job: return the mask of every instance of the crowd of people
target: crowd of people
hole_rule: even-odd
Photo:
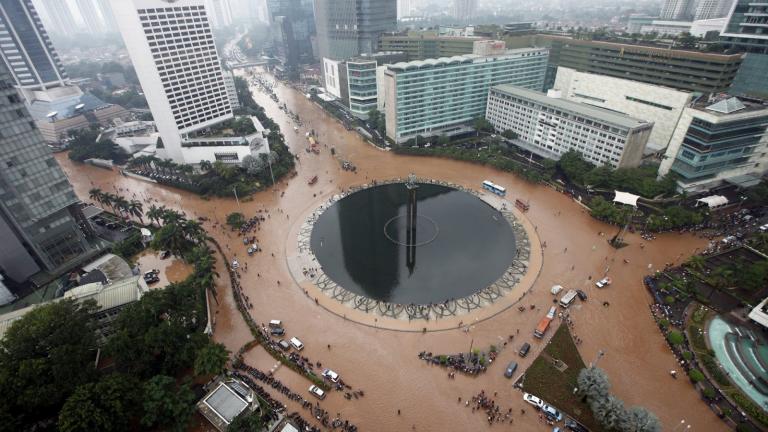
[[[490,426],[495,423],[504,423],[513,424],[513,414],[512,407],[504,411],[495,400],[496,394],[495,392],[493,397],[486,394],[484,390],[481,390],[478,394],[473,396],[465,402],[465,407],[471,407],[473,413],[476,412],[484,412]],[[521,414],[525,414],[525,409],[521,410]]]
[[[419,358],[429,363],[446,367],[453,371],[458,371],[465,374],[471,375],[475,375],[486,371],[488,366],[496,359],[497,353],[493,348],[488,354],[478,352],[462,353],[450,355],[435,355],[430,352],[423,351],[418,354]],[[449,378],[455,377],[454,372],[449,372]]]
[[[300,395],[292,390],[270,374],[265,373],[257,369],[241,363],[240,368],[251,377],[268,385],[285,396],[290,400],[297,402],[305,409],[311,412],[314,417],[325,427],[335,429],[340,429],[346,432],[355,432],[358,428],[347,420],[342,420],[340,412],[333,418],[329,412],[321,408],[318,402],[313,403],[305,399]],[[280,404],[284,411],[286,407]],[[250,379],[248,380],[253,383]]]

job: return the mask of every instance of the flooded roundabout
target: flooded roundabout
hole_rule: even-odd
[[[680,262],[707,242],[689,234],[664,234],[649,243],[632,234],[627,235],[628,246],[615,251],[606,241],[616,228],[594,220],[579,202],[545,186],[527,183],[511,174],[478,165],[444,159],[403,156],[376,149],[340,125],[299,92],[281,85],[277,90],[280,100],[301,116],[305,126],[294,133],[292,123],[276,103],[253,87],[254,97],[285,132],[287,144],[298,157],[296,177],[279,181],[275,186],[238,203],[235,199],[203,198],[184,191],[122,176],[117,172],[71,162],[63,153],[56,156],[83,201],[89,201],[89,189],[95,187],[133,197],[145,203],[181,210],[191,217],[206,216],[203,226],[231,258],[235,257],[250,270],[241,277],[242,289],[254,307],[247,312],[259,323],[283,319],[288,338],[296,336],[306,344],[301,354],[337,371],[347,383],[365,391],[365,398],[346,400],[342,392],[332,392],[320,403],[328,412],[341,414],[364,431],[439,431],[492,430],[484,416],[459,403],[483,390],[517,412],[527,407],[519,391],[502,374],[509,361],[518,361],[520,370],[526,370],[550,340],[533,338],[533,329],[552,304],[551,286],[557,284],[584,290],[590,300],[570,306],[575,333],[584,341],[577,347],[585,362],[595,361],[598,352],[605,352],[599,364],[611,378],[611,390],[629,406],[640,405],[652,410],[661,420],[665,430],[674,430],[683,419],[697,432],[721,431],[725,428],[687,380],[669,378],[669,370],[679,367],[647,308],[652,299],[643,286],[641,278],[670,262]],[[515,208],[509,209],[528,238],[530,252],[525,272],[517,277],[516,284],[497,298],[467,312],[449,316],[409,319],[404,315],[393,317],[376,308],[366,312],[332,297],[301,270],[320,267],[321,255],[300,259],[299,237],[304,229],[304,245],[311,247],[312,231],[306,224],[313,214],[322,219],[334,202],[365,185],[399,179],[402,184],[409,173],[474,190],[498,212],[504,202],[531,201],[530,210],[523,215]],[[454,353],[499,343],[519,330],[519,335],[498,356],[485,375],[447,377],[445,370],[418,359],[418,352]],[[213,307],[214,338],[234,353],[254,338],[238,309],[229,277],[217,279],[217,297]],[[243,354],[247,364],[268,372],[307,399],[310,381],[276,361],[267,351],[257,345]],[[228,214],[237,211],[249,216],[266,214],[266,219],[254,234],[265,251],[249,257],[240,237],[223,224]],[[514,425],[504,430],[552,431],[529,411],[527,415],[515,414]],[[434,244],[447,233],[447,226],[426,203],[419,202],[418,214],[435,219],[439,232]],[[322,149],[319,155],[307,154],[305,132],[315,128]],[[481,190],[485,178],[507,187],[506,200]],[[406,304],[418,301],[367,293],[364,302]],[[426,264],[428,244],[416,248],[416,271]],[[595,288],[595,278],[608,274],[615,281],[610,289]],[[303,411],[299,405],[275,391],[272,395],[288,406],[288,411]],[[417,222],[417,243],[430,239],[429,228]],[[489,254],[464,258],[470,271]],[[357,173],[342,170],[339,158],[355,162]],[[523,341],[532,344],[531,353],[523,359],[517,352]],[[390,217],[381,217],[373,232],[384,237],[384,225]],[[515,256],[523,244],[522,236],[513,231]],[[504,272],[496,267],[485,275],[496,282]],[[392,238],[407,238],[399,220]],[[217,260],[218,275],[227,275],[226,260]],[[486,282],[479,280],[465,295],[480,292]],[[425,300],[437,303],[460,294],[452,293]],[[408,273],[403,260],[396,265],[401,276]],[[307,181],[316,175],[320,179],[312,186]],[[355,221],[369,216],[358,212]],[[440,252],[461,252],[461,247]],[[211,430],[203,424],[198,430]]]
[[[413,324],[412,330],[423,331],[422,323],[434,321],[429,330],[455,328],[456,324],[440,322],[445,318],[461,316],[478,320],[492,315],[481,311],[488,305],[508,307],[521,300],[534,278],[525,278],[531,263],[531,240],[520,216],[494,195],[482,194],[455,184],[411,176],[407,179],[384,180],[354,187],[333,196],[312,211],[299,225],[295,249],[289,249],[288,262],[292,278],[308,292],[320,291],[325,300],[334,301],[352,310],[369,314],[361,322],[367,324],[372,316],[378,327],[406,330],[402,322]],[[357,322],[358,314],[344,316]],[[534,260],[540,266],[542,260]]]

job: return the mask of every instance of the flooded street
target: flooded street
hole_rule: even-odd
[[[548,289],[555,284],[584,289],[590,299],[570,307],[576,333],[584,342],[578,347],[586,363],[594,361],[599,350],[606,352],[598,365],[609,373],[613,392],[629,406],[642,405],[654,412],[669,431],[683,419],[696,431],[719,431],[725,427],[701,400],[687,379],[673,380],[668,370],[679,368],[647,309],[651,299],[642,283],[642,277],[669,262],[679,262],[707,242],[690,235],[667,234],[647,243],[635,235],[627,235],[629,246],[615,251],[606,242],[618,229],[593,220],[582,206],[552,189],[524,182],[512,175],[481,166],[437,158],[406,157],[379,150],[346,130],[302,94],[281,85],[276,90],[281,102],[299,114],[305,126],[298,132],[276,103],[253,87],[254,98],[282,128],[291,149],[298,156],[298,176],[237,205],[234,199],[204,199],[189,193],[126,177],[114,171],[73,163],[63,154],[56,155],[82,201],[88,201],[88,189],[95,187],[144,201],[184,211],[188,217],[206,216],[211,220],[203,225],[229,255],[248,265],[248,272],[243,274],[242,285],[254,308],[249,311],[258,323],[281,318],[289,338],[297,335],[306,345],[301,354],[334,370],[353,388],[365,390],[364,398],[346,400],[341,392],[333,392],[320,404],[331,413],[340,413],[364,431],[490,430],[484,415],[461,404],[481,390],[498,393],[497,400],[503,408],[513,408],[515,430],[550,431],[532,411],[521,416],[522,396],[503,375],[505,365],[514,358],[524,370],[534,359],[545,343],[532,337],[533,328],[554,300]],[[477,190],[486,178],[507,188],[507,200],[530,200],[531,210],[524,216],[541,243],[546,242],[540,274],[531,274],[532,292],[523,299],[525,305],[537,305],[536,311],[509,308],[473,325],[468,333],[456,329],[421,333],[422,323],[414,323],[408,331],[384,330],[375,325],[353,323],[315,303],[292,279],[286,261],[287,249],[295,247],[297,225],[304,221],[302,217],[341,189],[375,180],[406,176],[412,172],[421,177],[437,178]],[[417,359],[418,352],[452,353],[499,343],[519,329],[520,333],[483,376],[447,378],[447,371]],[[219,278],[214,337],[234,352],[253,338],[236,309],[228,279]],[[227,214],[238,210],[250,217],[263,210],[269,216],[253,234],[264,251],[248,257],[241,239],[224,227],[213,228],[213,222],[223,222]],[[275,374],[283,383],[309,400],[309,382],[283,366]],[[248,363],[266,372],[277,363],[259,346],[244,355]],[[315,129],[321,148],[319,156],[306,152],[305,131]],[[515,352],[523,342],[531,342],[534,351],[522,360]],[[613,280],[613,285],[599,290],[593,283],[607,273]],[[337,157],[356,164],[357,173],[342,170]],[[145,261],[141,269],[160,268],[151,261]],[[226,275],[225,264],[218,260],[217,272]],[[284,400],[292,410],[307,414],[291,402]],[[318,184],[308,185],[307,181],[317,174]],[[474,315],[466,315],[463,320],[470,323]]]

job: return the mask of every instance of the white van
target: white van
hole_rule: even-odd
[[[559,302],[561,307],[566,308],[567,308],[572,304],[575,299],[577,295],[577,291],[573,289],[570,289],[566,294],[561,297],[560,302]]]
[[[292,337],[290,340],[290,344],[298,351],[300,351],[302,350],[304,346],[302,342],[297,338],[296,337]]]
[[[269,327],[272,328],[278,328],[282,327],[282,323],[281,320],[271,320],[269,323]]]

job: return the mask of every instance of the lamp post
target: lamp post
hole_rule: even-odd
[[[603,351],[602,349],[598,351],[595,361],[590,363],[590,368],[597,367],[597,365],[599,361],[605,354],[604,349]]]

